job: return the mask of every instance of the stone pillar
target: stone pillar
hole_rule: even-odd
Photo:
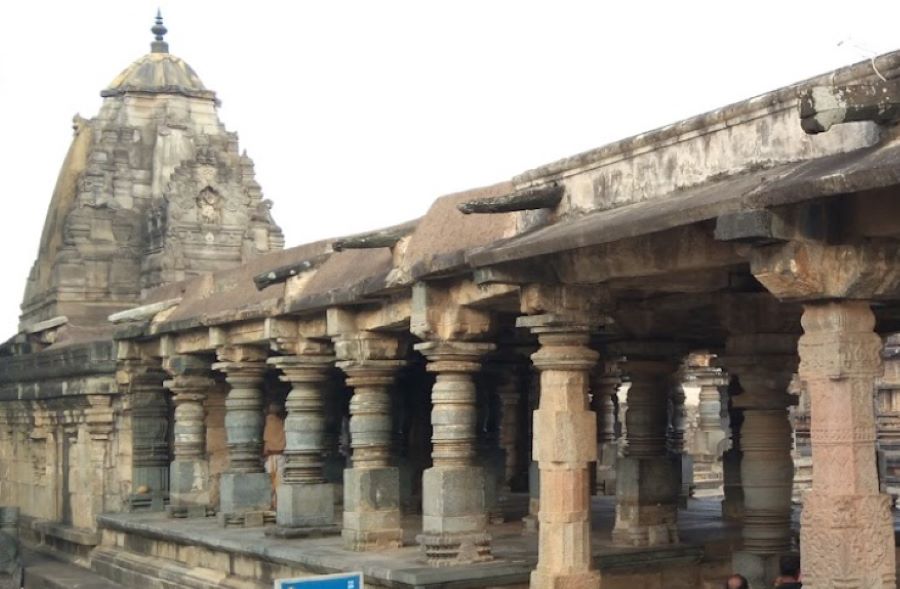
[[[886,337],[882,355],[884,362],[884,375],[876,383],[876,426],[879,450],[883,456],[884,466],[881,476],[886,491],[896,499],[900,494],[900,334],[894,334]]]
[[[540,508],[540,473],[535,453],[534,442],[534,419],[528,419],[526,423],[528,430],[529,451],[528,455],[527,472],[529,500],[528,507],[528,514],[523,517],[524,531],[528,533],[538,532],[538,515]],[[534,411],[538,409],[540,392],[540,372],[533,368],[527,376],[527,395],[528,408],[527,415],[533,415]]]
[[[503,472],[501,484],[501,492],[508,493],[512,490],[513,484],[521,469],[520,460],[521,454],[519,449],[520,439],[520,405],[524,396],[522,388],[520,369],[521,365],[515,358],[497,364],[498,379],[496,393],[499,398],[500,415],[499,426],[499,444],[503,454]]]
[[[354,390],[350,402],[351,468],[344,470],[344,507],[342,535],[346,549],[360,551],[399,548],[402,544],[399,468],[391,466],[392,422],[389,389],[394,381],[396,373],[405,363],[400,357],[404,351],[397,340],[368,333],[363,333],[334,339],[338,361],[337,365],[347,375],[346,384]]]
[[[867,303],[857,300],[804,305],[802,320],[804,334],[799,341],[800,375],[805,382],[811,403],[811,439],[814,467],[812,488],[805,497],[801,523],[801,551],[805,586],[814,589],[837,587],[895,588],[896,584],[893,520],[889,496],[880,492],[876,464],[876,434],[872,395],[875,380],[881,372],[881,339],[873,332],[875,318]]]
[[[682,352],[668,344],[637,343],[618,346],[627,359],[622,364],[622,372],[629,377],[631,384],[628,393],[628,406],[625,418],[627,429],[627,446],[624,457],[618,460],[616,519],[612,535],[613,543],[622,546],[656,546],[678,543],[677,524],[677,507],[680,484],[680,464],[667,450],[667,402]]]
[[[437,374],[432,393],[432,467],[423,472],[423,532],[417,538],[431,566],[444,566],[491,560],[490,537],[487,530],[485,469],[475,464],[476,416],[476,391],[473,376],[480,368],[480,358],[495,348],[494,344],[450,341],[416,343],[415,348],[428,359],[427,371]]]
[[[598,458],[596,470],[595,492],[599,495],[615,495],[616,465],[619,450],[616,434],[616,411],[617,405],[614,401],[621,383],[621,376],[617,362],[604,362],[593,372],[592,387],[592,406],[597,416],[598,448]]]
[[[540,373],[540,406],[534,413],[533,455],[539,466],[541,497],[539,520],[538,563],[531,575],[531,589],[548,589],[562,587],[599,588],[599,575],[592,567],[590,520],[590,463],[597,459],[597,430],[596,415],[589,408],[588,392],[591,372],[600,355],[589,347],[589,328],[586,323],[579,324],[550,315],[519,317],[516,325],[529,328],[538,337],[540,348],[531,358]]]
[[[297,355],[268,358],[268,364],[282,371],[281,380],[292,385],[285,403],[287,414],[284,424],[285,432],[285,464],[283,477],[277,489],[276,535],[290,537],[326,532],[338,532],[334,519],[334,488],[325,478],[324,466],[326,417],[324,397],[329,387],[329,373],[335,360],[329,346],[307,342]]]
[[[791,500],[793,480],[793,463],[791,455],[792,434],[787,409],[794,399],[787,391],[797,365],[796,335],[776,333],[752,333],[728,337],[723,363],[728,371],[738,379],[743,392],[732,399],[734,406],[743,410],[740,445],[742,450],[741,475],[743,490],[742,549],[733,555],[733,569],[748,578],[753,586],[770,586],[777,576],[779,557],[792,549],[791,522]]]
[[[743,489],[741,477],[741,463],[743,454],[741,447],[741,428],[743,421],[743,409],[734,405],[734,398],[740,391],[736,380],[731,380],[726,395],[726,404],[729,422],[728,434],[730,439],[729,447],[724,453],[722,459],[723,483],[723,499],[721,503],[722,518],[727,521],[740,521],[743,516],[744,502]]]
[[[113,397],[110,393],[86,395],[90,405],[85,411],[85,420],[90,438],[90,456],[91,466],[90,471],[89,500],[90,512],[86,519],[92,523],[96,522],[96,517],[109,510],[106,501],[109,490],[111,467],[114,461],[110,446],[115,420],[115,412],[112,402]]]
[[[809,412],[809,398],[804,385],[798,374],[795,374],[787,391],[796,398],[793,405],[789,410],[789,416],[793,429],[793,444],[792,456],[794,463],[794,472],[792,500],[795,504],[800,504],[804,495],[812,486],[812,459],[810,443]]]
[[[167,375],[158,361],[129,359],[120,362],[116,375],[119,388],[125,400],[125,410],[130,413],[131,446],[131,493],[126,500],[127,509],[132,511],[141,510],[163,511],[164,501],[169,492],[169,469],[170,461],[169,438],[169,411],[164,384]]]
[[[694,439],[690,443],[691,453],[693,458],[695,494],[700,495],[721,493],[723,481],[723,448],[727,433],[723,425],[722,393],[721,388],[727,383],[721,369],[711,364],[713,357],[708,354],[692,355],[687,369],[690,381],[699,388],[698,417]]]
[[[263,431],[265,418],[262,387],[266,364],[266,353],[264,349],[245,346],[221,348],[217,353],[219,361],[213,365],[214,369],[224,373],[227,382],[231,387],[225,402],[226,409],[225,424],[229,458],[228,468],[220,478],[220,522],[224,525],[263,525],[263,513],[270,510],[272,493],[270,476],[264,471],[262,459]]]
[[[669,425],[667,435],[667,447],[672,459],[676,464],[676,473],[679,482],[678,507],[686,509],[688,500],[692,494],[693,486],[693,465],[692,456],[685,452],[686,412],[686,397],[681,380],[681,372],[669,389]]]
[[[214,384],[210,371],[210,363],[199,357],[187,355],[177,355],[165,359],[164,368],[173,377],[163,383],[173,394],[174,412],[174,455],[170,470],[170,493],[169,514],[173,517],[205,517],[210,507],[209,466],[206,455],[206,435],[204,403],[207,392]]]

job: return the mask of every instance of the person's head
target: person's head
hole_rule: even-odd
[[[798,579],[800,572],[800,560],[799,556],[792,554],[788,554],[780,557],[779,562],[779,567],[781,576],[786,577],[790,577],[794,579]]]
[[[749,583],[747,579],[743,576],[739,574],[733,574],[729,576],[726,582],[726,589],[749,589]]]

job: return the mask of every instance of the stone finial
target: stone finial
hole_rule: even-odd
[[[163,24],[163,20],[159,9],[155,18],[155,23],[151,30],[154,35],[154,40],[151,44],[151,53],[168,53],[168,45],[164,40],[164,35],[168,32],[166,27]]]

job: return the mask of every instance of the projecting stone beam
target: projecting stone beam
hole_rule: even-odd
[[[385,247],[392,247],[400,240],[413,233],[419,221],[420,220],[416,219],[405,223],[379,230],[347,237],[337,240],[332,243],[333,250],[338,252],[347,249],[369,249]]]
[[[128,309],[114,313],[108,316],[108,321],[115,324],[123,323],[133,321],[141,321],[151,319],[159,313],[179,304],[182,300],[180,296],[158,302]]]
[[[800,96],[800,115],[802,129],[809,134],[815,134],[827,131],[836,124],[858,121],[871,121],[882,124],[894,123],[900,119],[900,80],[890,80],[865,84],[845,86],[814,86],[803,91]]]
[[[295,263],[279,267],[258,275],[253,279],[257,289],[261,291],[270,286],[287,281],[290,278],[318,266],[329,258],[330,253],[326,253]]]
[[[464,214],[480,213],[485,214],[502,213],[540,209],[555,208],[561,200],[565,189],[561,184],[550,184],[544,186],[522,189],[509,194],[497,197],[491,197],[471,200],[457,205],[458,210]]]

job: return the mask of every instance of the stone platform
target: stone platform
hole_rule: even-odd
[[[122,585],[168,589],[177,587],[214,588],[271,588],[273,579],[361,569],[368,585],[399,588],[416,587],[469,588],[507,586],[526,586],[536,561],[538,535],[524,532],[520,520],[492,525],[494,562],[460,567],[428,568],[414,539],[422,524],[419,516],[404,517],[404,548],[362,553],[344,550],[339,536],[287,540],[265,536],[263,528],[222,528],[215,519],[170,519],[161,514],[116,514],[99,516],[103,542],[92,552],[92,570]],[[689,509],[680,513],[681,545],[654,549],[625,549],[611,546],[610,536],[614,513],[614,497],[596,497],[593,513],[595,567],[600,571],[604,589],[637,586],[679,588],[716,587],[730,570],[730,551],[740,533],[737,527],[720,522],[718,500],[690,500]]]

